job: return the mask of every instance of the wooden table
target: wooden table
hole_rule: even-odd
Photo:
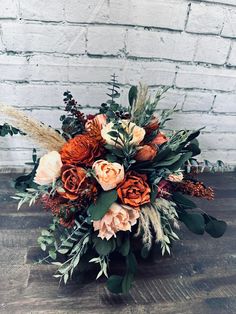
[[[34,261],[41,255],[41,251],[37,248],[36,240],[41,227],[46,227],[50,219],[50,215],[37,206],[30,208],[25,207],[20,212],[16,212],[16,203],[9,197],[15,193],[10,184],[10,178],[15,176],[4,174],[0,175],[0,313],[78,313],[82,314],[113,313],[153,313],[157,314],[168,313],[197,313],[201,314],[236,313],[236,173],[228,173],[224,174],[204,174],[204,180],[215,188],[217,198],[211,202],[198,200],[199,207],[228,222],[228,228],[225,236],[219,239],[214,239],[207,235],[199,236],[192,234],[183,226],[180,235],[183,240],[176,242],[173,248],[172,255],[162,258],[157,254],[152,262],[143,262],[139,264],[139,271],[133,288],[130,294],[123,296],[112,295],[106,290],[103,280],[95,282],[88,282],[82,287],[77,280],[70,281],[68,285],[59,287],[56,279],[52,277],[55,270],[54,266],[44,265],[35,265]]]

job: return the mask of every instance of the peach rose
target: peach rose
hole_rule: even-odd
[[[106,126],[106,120],[107,118],[105,114],[99,114],[94,117],[95,118],[89,119],[88,119],[85,125],[85,129],[87,133],[88,132],[90,136],[95,138],[100,141],[101,139],[102,141],[101,132],[102,128],[105,124]]]
[[[168,180],[172,182],[180,182],[182,181],[184,176],[183,176],[182,172],[178,173],[171,174],[168,176]]]
[[[101,220],[95,221],[93,222],[93,226],[95,231],[99,231],[98,237],[102,238],[100,239],[104,239],[104,238],[108,240],[114,236],[115,238],[118,231],[131,231],[131,226],[135,224],[136,224],[137,220],[139,217],[139,210],[133,208],[128,206],[120,205],[116,203],[113,203],[108,211]]]
[[[62,165],[61,157],[59,153],[56,151],[51,151],[40,158],[39,165],[36,171],[36,174],[34,178],[34,182],[40,185],[48,185],[56,181],[56,179],[60,176]]]
[[[162,132],[159,132],[156,136],[151,142],[151,144],[161,145],[163,144],[169,140],[167,136]]]
[[[139,148],[138,148],[137,152],[134,158],[138,161],[146,161],[153,160],[157,153],[157,149],[156,145],[152,144],[148,144],[143,146]]]
[[[129,144],[137,145],[141,144],[140,143],[144,138],[145,134],[145,130],[134,123],[133,123],[128,120],[122,120],[121,125],[125,131],[129,134],[132,134],[133,137]],[[116,129],[114,129],[114,124],[115,123],[111,122],[102,127],[101,134],[102,138],[106,141],[107,144],[112,145],[122,146],[122,140],[118,138],[115,143],[115,140],[114,142],[115,137],[113,137],[109,134],[108,133],[112,131],[116,131]],[[121,138],[123,138],[123,134],[120,134]]]
[[[112,189],[116,187],[119,183],[123,181],[124,177],[124,167],[118,163],[111,163],[105,160],[99,160],[94,163],[92,168],[94,169],[96,177],[97,180],[105,192]]]

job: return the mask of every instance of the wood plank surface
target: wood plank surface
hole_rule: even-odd
[[[15,194],[11,180],[17,175],[0,174],[0,313],[56,313],[105,314],[116,313],[139,314],[143,313],[198,314],[211,314],[236,313],[236,173],[217,174],[203,174],[199,177],[215,189],[216,199],[212,202],[197,200],[198,207],[228,222],[228,228],[224,237],[217,239],[212,239],[209,235],[199,236],[192,234],[182,225],[180,232],[180,240],[174,244],[171,256],[161,257],[159,251],[155,251],[150,261],[139,261],[139,269],[134,286],[128,295],[111,295],[105,287],[103,279],[94,282],[92,273],[88,273],[82,279],[81,275],[75,274],[75,278],[66,285],[59,286],[57,280],[52,277],[55,271],[55,267],[50,265],[39,265],[34,262],[43,257],[43,253],[37,246],[36,240],[41,228],[46,227],[50,219],[50,214],[41,209],[40,206],[24,207],[17,213],[16,203],[10,196]],[[114,267],[120,268],[119,261]]]

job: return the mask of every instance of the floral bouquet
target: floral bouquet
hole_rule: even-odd
[[[202,211],[196,211],[196,205],[186,195],[212,200],[214,196],[213,190],[197,180],[195,174],[201,165],[194,157],[200,153],[198,141],[200,130],[162,131],[173,110],[165,111],[156,117],[157,106],[166,89],[159,90],[153,100],[148,94],[148,88],[140,84],[139,88],[133,86],[129,92],[129,107],[124,107],[118,103],[119,87],[114,77],[109,92],[110,100],[102,104],[97,114],[85,116],[69,91],[65,93],[65,115],[61,116],[62,126],[61,130],[55,130],[29,117],[25,113],[8,106],[2,106],[0,111],[9,118],[9,122],[1,126],[1,135],[22,133],[29,136],[48,152],[38,160],[34,151],[33,157],[34,165],[32,173],[17,178],[15,185],[19,191],[14,198],[19,201],[19,206],[27,202],[31,205],[39,201],[52,215],[52,221],[47,230],[42,230],[38,242],[42,250],[48,253],[43,260],[59,266],[55,276],[66,283],[76,269],[80,272],[95,266],[98,271],[97,278],[103,275],[108,278],[107,287],[112,293],[127,293],[131,287],[137,267],[137,256],[147,258],[153,246],[157,244],[163,255],[170,252],[173,241],[178,240],[178,231],[182,222],[193,232],[200,235],[206,232],[214,237],[222,237],[226,228],[226,223],[215,218]],[[123,259],[127,268],[123,274],[114,274],[111,267],[118,253]]]

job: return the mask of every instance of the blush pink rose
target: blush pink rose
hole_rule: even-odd
[[[56,181],[56,180],[60,175],[61,173],[62,163],[60,154],[56,151],[51,151],[40,158],[39,165],[36,171],[36,176],[35,174],[34,182],[40,185],[48,185]]]
[[[115,238],[118,231],[131,231],[131,226],[135,225],[139,216],[139,210],[133,208],[128,206],[120,205],[116,203],[113,203],[108,211],[101,220],[95,221],[93,222],[93,226],[95,231],[99,231],[98,237],[108,240],[114,236]]]
[[[119,183],[123,181],[124,177],[124,167],[118,163],[111,163],[105,160],[97,160],[93,165],[93,169],[95,173],[96,177],[97,180],[105,192],[106,191],[107,191],[115,188]]]

